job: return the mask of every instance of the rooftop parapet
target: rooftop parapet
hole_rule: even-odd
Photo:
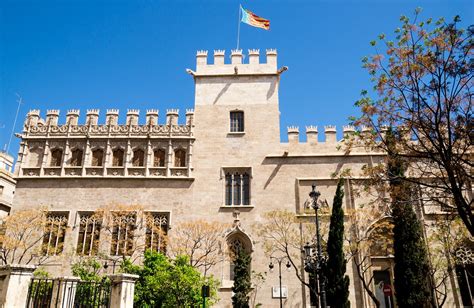
[[[336,135],[336,127],[333,125],[328,125],[326,126],[325,127],[325,142],[328,143],[335,143],[337,142]]]
[[[306,126],[306,132],[307,142],[310,144],[317,144],[318,142],[318,130],[317,126],[312,126]]]
[[[66,124],[71,125],[78,125],[78,121],[80,113],[80,110],[76,109],[69,109],[66,116]]]
[[[179,110],[177,109],[167,109],[166,120],[166,124],[169,125],[176,125],[178,124]]]
[[[39,117],[40,111],[38,110],[30,111],[27,115],[23,132],[22,138],[48,138],[49,136],[70,138],[87,137],[92,138],[96,137],[101,138],[110,136],[127,138],[133,136],[138,138],[175,136],[182,137],[193,137],[194,113],[193,109],[186,110],[186,125],[178,125],[179,109],[167,109],[167,122],[162,124],[158,124],[158,117],[159,111],[156,109],[147,110],[146,119],[146,124],[139,125],[139,109],[131,109],[127,110],[127,119],[125,123],[118,123],[119,109],[111,109],[107,110],[105,123],[98,123],[99,113],[99,109],[91,109],[87,110],[86,121],[84,124],[78,122],[80,111],[75,109],[68,111],[65,123],[58,124],[58,120],[59,110],[48,111],[49,121],[48,125]]]
[[[194,123],[194,109],[186,109],[186,125],[192,126]]]
[[[299,143],[299,127],[295,126],[290,126],[287,128],[288,132],[288,140],[290,144],[295,144]]]
[[[195,77],[204,76],[239,75],[257,75],[261,74],[265,75],[278,73],[277,68],[277,53],[275,49],[267,49],[265,62],[260,62],[260,54],[258,49],[250,49],[248,52],[248,63],[244,63],[245,56],[240,48],[239,50],[232,50],[230,56],[231,60],[230,63],[225,63],[226,59],[224,50],[214,50],[214,59],[213,64],[208,64],[208,52],[204,50],[198,51],[196,55],[196,72],[191,72]]]
[[[60,111],[56,109],[49,109],[51,110],[47,110],[46,119],[46,125],[53,126],[58,125],[58,120]]]
[[[137,109],[128,109],[127,112],[127,116],[126,121],[127,125],[138,125],[139,114],[139,110]]]
[[[34,109],[29,111],[26,118],[25,123],[26,126],[34,126],[38,125],[38,121],[40,120],[40,110],[36,109]]]
[[[109,125],[117,125],[118,123],[119,110],[117,109],[107,109],[106,116],[106,123]]]
[[[148,109],[146,115],[146,121],[147,125],[157,125],[158,121],[159,111],[158,109]]]
[[[346,125],[344,126],[343,127],[343,135],[344,137],[348,137],[352,135],[356,132],[355,126],[351,125]]]
[[[97,125],[98,123],[99,111],[100,113],[99,109],[88,109],[86,115],[86,125]]]

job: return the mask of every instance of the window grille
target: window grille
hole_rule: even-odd
[[[104,153],[102,149],[97,149],[92,151],[92,166],[103,166],[103,153]]]
[[[60,149],[55,149],[51,151],[51,161],[50,166],[57,167],[61,166],[62,160],[63,151]]]
[[[122,149],[116,149],[113,151],[113,155],[112,166],[123,166],[124,152]]]
[[[97,255],[99,242],[100,232],[102,225],[102,218],[94,216],[93,214],[81,214],[80,221],[79,235],[78,239],[77,250],[77,254],[82,255]]]
[[[246,205],[250,205],[250,175],[246,172],[228,172],[225,176],[225,204],[232,206]]]
[[[144,166],[144,151],[140,149],[138,149],[133,152],[132,165],[135,167],[140,167]]]
[[[44,230],[42,250],[43,255],[51,256],[52,255],[58,255],[63,252],[64,245],[64,241],[67,227],[68,217],[68,213],[48,213],[46,219]]]
[[[182,149],[177,149],[175,152],[175,167],[186,167],[186,151]]]
[[[71,164],[71,166],[82,166],[83,151],[79,149],[76,149],[72,151]]]
[[[116,256],[129,256],[133,254],[134,244],[134,235],[136,227],[136,214],[135,213],[131,214],[118,214],[114,215],[113,220],[112,240],[111,251],[111,255]]]
[[[148,249],[164,253],[166,252],[166,237],[168,230],[168,214],[150,213],[146,218],[146,249]]]
[[[233,132],[244,132],[244,113],[241,111],[233,111],[231,112],[230,113],[230,131]]]

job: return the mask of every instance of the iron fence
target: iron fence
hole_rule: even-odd
[[[87,281],[65,280],[41,278],[33,278],[30,284],[29,288],[26,308],[55,308],[59,307],[78,308],[110,308],[110,297],[111,285],[109,281],[105,279],[101,281]]]

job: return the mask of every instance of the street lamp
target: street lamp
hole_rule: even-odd
[[[312,191],[308,194],[312,200],[311,206],[315,211],[316,237],[317,255],[315,256],[311,249],[311,247],[308,242],[304,247],[305,259],[305,270],[310,273],[312,272],[316,272],[316,277],[315,294],[319,288],[320,298],[320,307],[326,308],[326,299],[325,282],[325,278],[322,269],[323,258],[322,254],[318,212],[319,206],[317,201],[320,196],[320,192],[315,190],[316,186],[314,183],[312,186]]]
[[[273,271],[274,265],[272,261],[273,260],[274,260],[278,263],[279,271],[279,280],[280,304],[280,308],[284,307],[283,306],[282,297],[282,283],[281,266],[284,259],[287,259],[287,257],[285,256],[279,258],[271,256],[270,257],[270,262],[269,267],[270,271]],[[289,259],[286,264],[287,269],[289,269],[291,266]]]

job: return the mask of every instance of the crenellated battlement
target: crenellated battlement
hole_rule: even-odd
[[[195,77],[205,76],[236,75],[242,75],[277,74],[277,53],[276,49],[266,49],[266,58],[264,61],[260,61],[260,49],[249,49],[246,56],[241,49],[235,49],[230,51],[230,62],[226,57],[226,51],[218,49],[213,51],[213,56],[212,63],[209,63],[208,54],[208,50],[198,50],[196,56],[196,72],[192,72]]]
[[[324,126],[324,130],[325,140],[321,142],[318,139],[318,127],[311,125],[306,127],[306,143],[312,145],[321,144],[325,144],[329,145],[338,143],[337,136],[337,129],[335,125],[328,125]],[[295,126],[288,126],[287,129],[288,137],[288,141],[290,145],[295,144],[306,144],[301,142],[300,143],[299,132],[299,127]],[[355,133],[357,129],[351,125],[343,126],[343,136],[345,137]],[[365,131],[363,126],[360,130]]]
[[[186,124],[178,124],[179,118],[179,109],[168,109],[166,115],[166,119],[163,124],[159,124],[159,109],[149,109],[146,113],[145,124],[139,124],[140,120],[140,110],[136,109],[128,109],[126,115],[126,119],[124,124],[119,122],[119,109],[107,109],[104,123],[99,122],[100,109],[87,109],[85,123],[79,123],[80,109],[69,109],[64,122],[60,121],[60,110],[47,110],[45,119],[41,118],[40,110],[36,109],[29,111],[26,117],[24,129],[24,137],[71,136],[82,136],[126,135],[130,135],[146,137],[150,135],[161,136],[179,136],[188,137],[192,136],[192,129],[194,125],[194,113],[193,109],[186,109]]]

